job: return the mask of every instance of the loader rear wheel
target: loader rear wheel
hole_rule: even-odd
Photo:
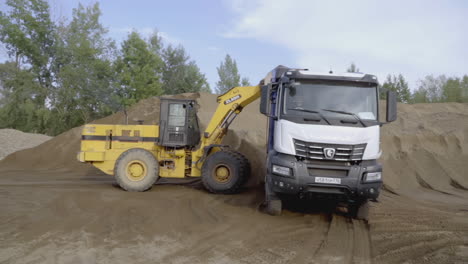
[[[250,175],[250,164],[246,158],[240,153],[230,150],[222,150],[209,155],[202,166],[202,180],[203,184],[207,190],[213,193],[228,194],[237,193],[244,184]]]
[[[159,165],[155,157],[149,152],[143,149],[130,149],[121,154],[116,162],[114,170],[116,180],[120,187],[126,191],[141,192],[150,189],[159,178]]]

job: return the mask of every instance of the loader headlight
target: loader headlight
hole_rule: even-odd
[[[381,180],[381,172],[372,172],[365,174],[365,176],[364,181],[368,182],[379,181]]]
[[[292,172],[291,168],[286,167],[277,165],[273,165],[272,168],[272,172],[279,175],[286,176],[292,176]]]

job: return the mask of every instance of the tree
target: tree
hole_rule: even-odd
[[[90,121],[107,115],[119,107],[113,96],[113,82],[115,75],[112,66],[113,54],[115,47],[113,41],[105,37],[107,31],[100,22],[101,12],[98,3],[91,6],[85,7],[80,4],[73,11],[72,21],[67,25],[58,26],[57,49],[54,64],[54,69],[57,73],[57,87],[51,94],[51,103],[53,114],[53,122],[51,126],[51,133],[55,134]]]
[[[386,80],[382,86],[382,88],[387,89],[393,91],[397,93],[397,98],[398,102],[409,103],[411,100],[411,94],[407,82],[401,73],[397,76],[388,74]]]
[[[45,123],[47,120],[49,112],[44,106],[38,106],[31,96],[33,91],[37,90],[39,85],[35,78],[35,75],[29,70],[19,70],[16,66],[16,62],[8,62],[0,65],[0,85],[2,88],[2,96],[0,114],[0,128],[11,128],[28,131],[43,133],[46,127]]]
[[[461,78],[460,86],[461,92],[462,102],[467,103],[468,103],[468,75],[464,75],[462,79]]]
[[[216,84],[216,92],[220,94],[225,92],[234,87],[241,86],[241,77],[238,71],[237,64],[235,60],[231,58],[231,57],[228,53],[224,60],[220,64],[220,65],[217,69],[219,80]],[[249,86],[243,84],[249,84],[248,78],[242,78],[242,86]]]
[[[162,94],[161,74],[163,63],[161,58],[158,53],[159,40],[153,36],[149,41],[149,43],[145,42],[137,32],[132,32],[122,44],[121,50],[121,54],[117,59],[115,63],[115,70],[117,74],[117,92],[120,103],[126,107],[142,99]]]
[[[428,102],[432,103],[437,102],[442,102],[443,100],[442,96],[443,92],[443,87],[447,80],[447,79],[444,74],[437,77],[432,76],[434,75],[429,75],[424,78],[425,79],[419,80],[419,89],[426,91],[427,97]]]
[[[163,74],[162,76],[164,93],[167,94],[174,94],[190,92],[196,92],[203,91],[207,92],[211,91],[208,83],[204,74],[202,74],[194,61],[190,61],[190,57],[186,53],[185,49],[180,45],[175,48],[171,45],[163,50],[162,55],[164,61]]]
[[[448,78],[446,82],[443,84],[442,89],[443,100],[446,102],[462,102],[462,90],[460,84],[460,79],[458,78]]]
[[[26,0],[7,0],[6,4],[9,8],[9,13],[0,12],[0,41],[3,42],[7,50],[8,55],[13,58],[17,69],[28,69],[29,73],[33,75],[33,81],[38,82],[39,85],[35,85],[33,90],[30,90],[32,103],[37,107],[44,107],[48,91],[53,83],[53,75],[51,71],[51,58],[53,58],[54,44],[54,26],[50,18],[49,6],[47,1],[41,0],[28,1]]]
[[[192,87],[193,91],[200,92],[211,93],[211,90],[206,78],[204,74],[201,73],[199,68],[194,61],[190,61],[186,67],[186,74],[185,78],[186,86],[191,87]]]
[[[411,95],[411,93],[409,89],[408,83],[405,79],[402,74],[399,74],[397,80],[398,80],[397,85],[397,91],[399,102],[408,103],[410,103]]]
[[[353,73],[358,72],[360,72],[359,67],[358,69],[354,62],[353,61],[349,67],[348,66],[347,72]]]
[[[412,95],[412,100],[411,98],[412,103],[428,103],[429,101],[428,96],[428,92],[423,87],[419,87]]]
[[[241,83],[242,86],[251,86],[249,79],[247,77],[243,77],[245,78],[242,78]]]

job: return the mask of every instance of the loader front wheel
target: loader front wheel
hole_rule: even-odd
[[[150,189],[159,178],[159,165],[155,157],[149,151],[142,149],[130,149],[121,154],[116,162],[114,170],[115,177],[117,182],[121,188],[127,191],[140,192]]]
[[[247,159],[240,153],[230,150],[222,150],[209,155],[202,166],[202,180],[203,184],[207,190],[213,193],[228,194],[237,193],[247,180],[250,174],[250,165]]]

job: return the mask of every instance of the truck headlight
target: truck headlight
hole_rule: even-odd
[[[286,167],[277,165],[273,165],[272,167],[272,171],[273,173],[285,176],[292,176],[292,173],[291,168]]]
[[[379,181],[381,180],[381,172],[370,172],[365,175],[365,180],[366,182]]]

